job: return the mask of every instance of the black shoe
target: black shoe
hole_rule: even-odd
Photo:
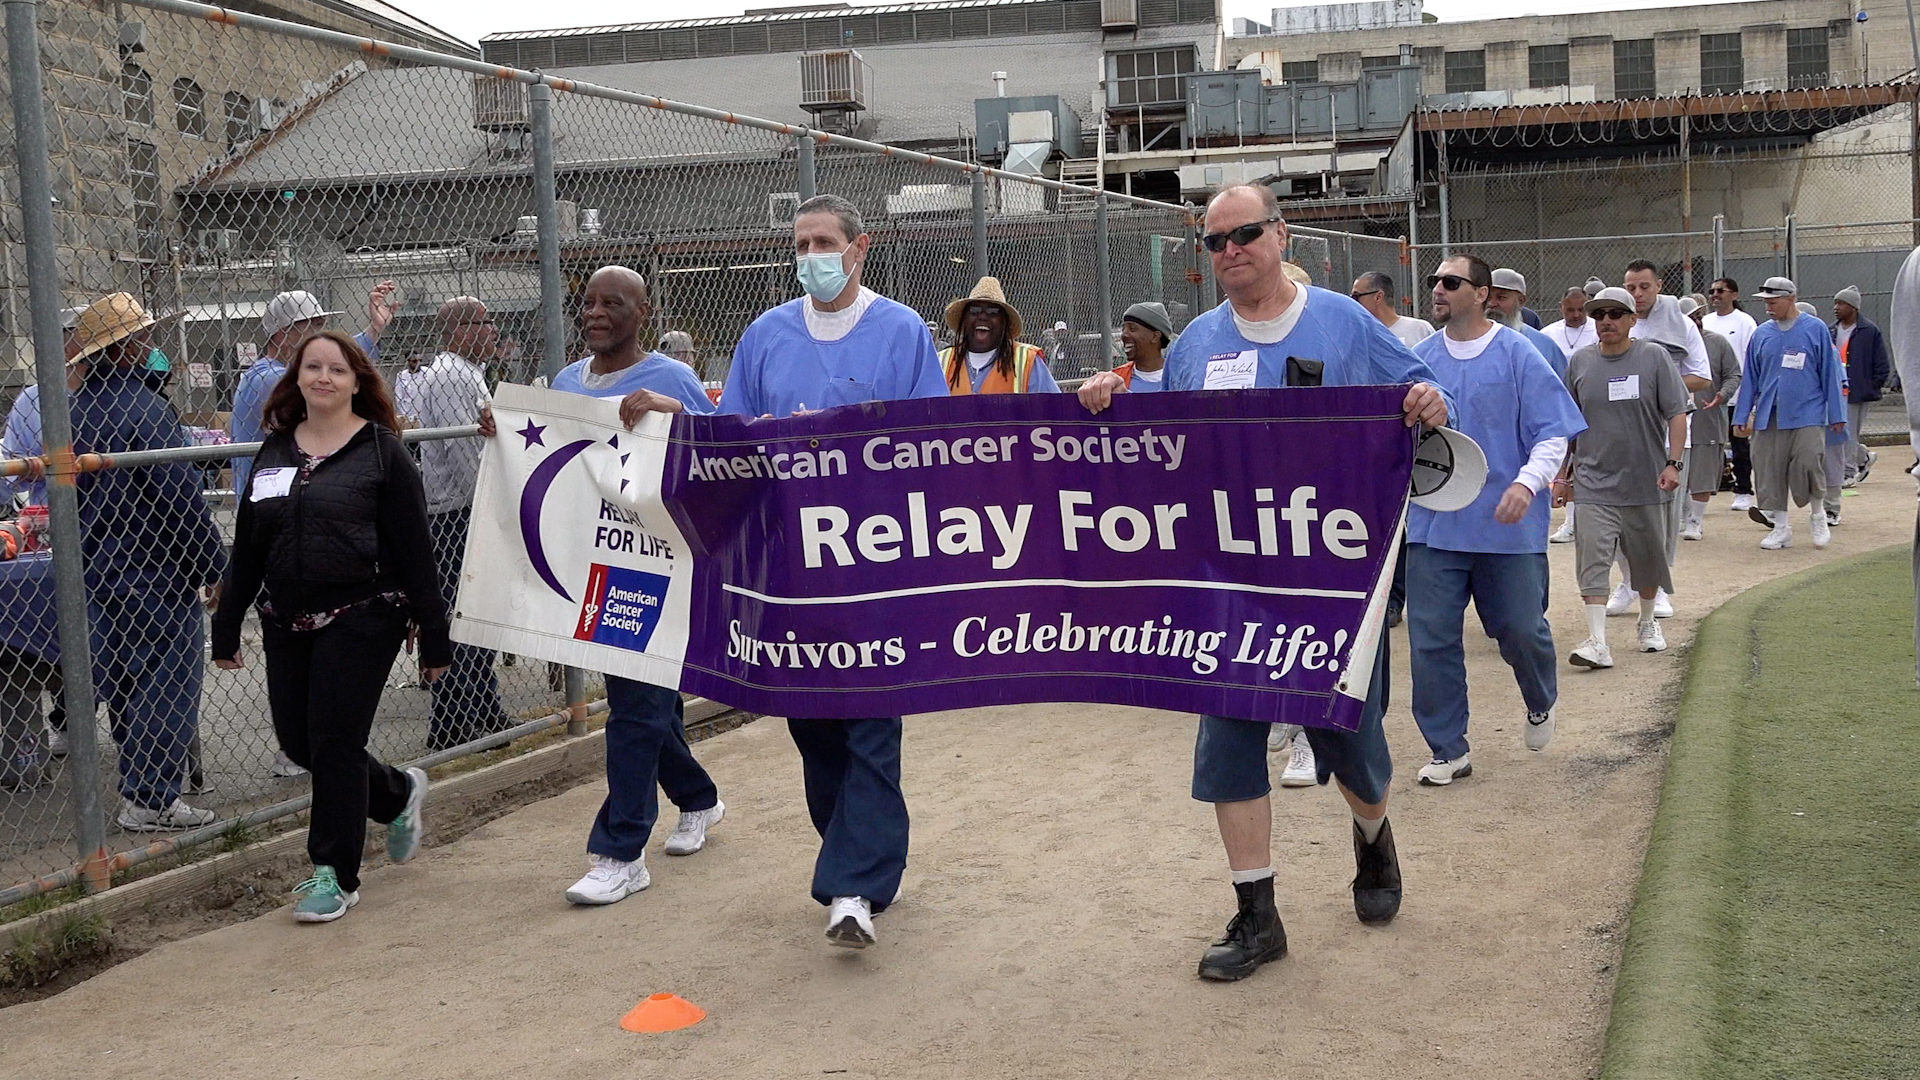
[[[1246,978],[1263,964],[1285,957],[1287,950],[1286,935],[1274,901],[1272,876],[1258,881],[1234,885],[1239,904],[1238,912],[1229,923],[1224,937],[1211,945],[1199,962],[1198,973],[1201,978],[1218,981],[1235,981]]]
[[[1388,628],[1397,628],[1403,621],[1404,616],[1403,609],[1390,607],[1387,612],[1386,617],[1386,624]]]
[[[1773,527],[1773,521],[1767,516],[1767,512],[1756,506],[1749,508],[1748,512],[1750,519],[1758,524],[1771,528]]]
[[[1402,896],[1402,881],[1390,823],[1384,820],[1379,835],[1374,843],[1368,845],[1357,821],[1353,826],[1353,838],[1356,862],[1356,876],[1352,884],[1356,916],[1364,924],[1381,924],[1391,921],[1399,910]]]

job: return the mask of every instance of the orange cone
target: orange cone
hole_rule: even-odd
[[[703,1020],[707,1014],[700,1008],[672,993],[656,993],[642,1000],[620,1020],[620,1027],[629,1031],[645,1033],[661,1033],[689,1027]]]

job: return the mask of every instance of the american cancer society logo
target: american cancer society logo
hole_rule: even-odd
[[[638,652],[645,650],[658,623],[669,585],[669,577],[627,568],[595,564],[591,568],[586,591],[574,632],[574,638]]]

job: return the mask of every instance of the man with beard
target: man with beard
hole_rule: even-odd
[[[1528,325],[1522,318],[1527,291],[1526,279],[1517,271],[1507,268],[1492,269],[1486,304],[1488,317],[1521,333],[1536,349],[1564,384],[1566,377],[1566,360],[1557,342],[1543,332]]]

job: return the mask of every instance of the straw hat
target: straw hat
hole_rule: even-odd
[[[988,302],[1000,307],[1005,314],[1008,324],[1008,338],[1019,339],[1023,332],[1022,314],[1007,301],[1001,285],[995,276],[986,276],[981,278],[968,296],[953,301],[946,307],[945,320],[950,330],[958,334],[960,317],[970,302]]]
[[[132,335],[155,325],[160,321],[148,313],[131,294],[122,292],[108,295],[90,305],[80,313],[75,323],[74,332],[77,349],[74,360],[87,358]]]

